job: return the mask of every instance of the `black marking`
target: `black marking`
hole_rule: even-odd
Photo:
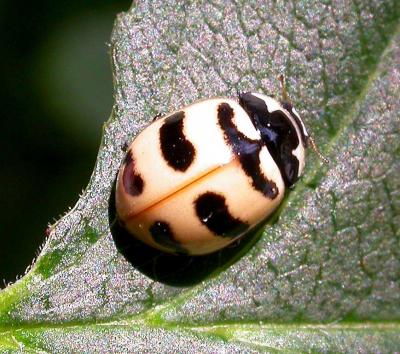
[[[163,221],[156,221],[150,226],[149,230],[155,242],[162,246],[172,250],[176,253],[184,254],[188,254],[188,252],[179,242],[174,239],[174,236],[169,224]]]
[[[135,170],[135,164],[133,159],[131,155],[131,151],[129,150],[126,155],[124,162],[125,166],[123,173],[123,183],[125,191],[132,196],[136,196],[140,195],[143,191],[144,186],[144,182],[141,176]]]
[[[183,131],[183,120],[185,116],[184,111],[180,111],[165,119],[163,124],[160,129],[160,145],[163,156],[169,166],[176,170],[183,172],[187,170],[195,158],[195,149],[192,143],[188,140],[186,138]]]
[[[308,137],[304,134],[303,125],[299,118],[293,111],[293,106],[291,103],[287,102],[280,102],[282,105],[290,114],[295,121],[297,125],[300,132],[303,145],[306,149],[308,146]]]
[[[206,192],[198,197],[195,201],[195,207],[196,213],[202,224],[203,224],[212,232],[219,236],[233,238],[239,236],[249,229],[249,224],[240,220],[240,219],[233,217],[230,213],[224,196],[213,192]]]
[[[262,173],[260,166],[260,159],[259,155],[263,145],[262,140],[252,140],[241,133],[233,123],[234,111],[228,103],[221,103],[218,107],[218,121],[224,133],[225,138],[235,154],[239,159],[241,165],[246,175],[250,177],[252,181],[252,186],[269,198],[272,199],[276,198],[279,192],[275,182],[268,180],[266,176]]]
[[[163,116],[162,113],[158,112],[160,113],[158,113],[153,117],[152,122],[153,122],[159,119]]]
[[[270,153],[280,170],[282,176],[287,187],[291,187],[296,182],[298,178],[299,162],[296,156],[293,155],[293,151],[299,146],[299,137],[293,124],[284,112],[279,110],[273,112],[269,112],[265,101],[249,93],[244,93],[239,98],[239,104],[243,107],[250,117],[254,125],[259,132]]]

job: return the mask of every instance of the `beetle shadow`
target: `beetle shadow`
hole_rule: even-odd
[[[116,180],[115,178],[109,200],[109,223],[112,236],[118,250],[134,267],[147,276],[154,280],[168,285],[184,287],[194,285],[209,277],[228,266],[235,261],[242,255],[241,251],[250,246],[257,241],[258,228],[246,234],[239,239],[223,249],[210,254],[200,256],[180,255],[170,254],[154,248],[137,239],[124,228],[118,220],[116,212],[115,199]]]

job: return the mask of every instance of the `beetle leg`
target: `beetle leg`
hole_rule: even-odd
[[[122,146],[121,145],[121,150],[124,152],[126,152],[129,146],[127,142],[124,142]]]
[[[163,116],[163,114],[159,112],[160,113],[158,113],[153,117],[152,122],[153,122],[159,119]]]

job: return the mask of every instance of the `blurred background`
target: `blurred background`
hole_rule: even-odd
[[[1,185],[0,210],[0,287],[22,275],[35,256],[40,245],[44,242],[46,227],[75,204],[81,191],[86,187],[94,165],[101,136],[102,125],[109,117],[112,105],[112,78],[108,47],[111,32],[116,13],[128,10],[132,1],[124,0],[59,1],[23,2],[8,0],[0,0],[0,47],[1,79],[0,181]]]

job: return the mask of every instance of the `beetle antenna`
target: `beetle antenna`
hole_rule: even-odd
[[[283,74],[280,74],[278,77],[279,82],[280,80],[281,87],[281,91],[282,101],[285,102],[290,102],[287,92],[285,82],[285,78]]]
[[[311,136],[307,136],[307,142],[309,142],[311,146],[311,147],[319,158],[321,160],[326,164],[329,164],[329,160],[325,157],[322,154],[318,148],[314,140]],[[280,81],[281,87],[281,91],[282,101],[285,102],[290,103],[290,102],[286,88],[285,82],[285,78],[283,74],[278,75],[278,80]]]
[[[310,143],[311,147],[319,158],[321,160],[326,164],[329,164],[329,160],[325,157],[322,154],[319,150],[314,140],[311,136],[308,136],[307,139],[308,142]]]

